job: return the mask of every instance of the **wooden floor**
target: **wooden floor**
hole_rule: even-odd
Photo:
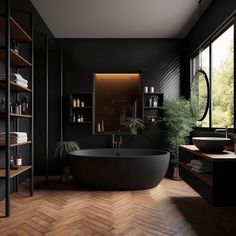
[[[85,235],[131,235],[129,236],[160,235],[188,236],[195,235],[205,236],[228,235],[236,235],[236,208],[214,208],[210,206],[195,192],[182,181],[176,181],[165,179],[156,188],[142,191],[125,191],[121,192],[109,191],[88,191],[80,189],[72,183],[60,185],[54,178],[47,189],[41,181],[36,182],[35,196],[31,197],[26,197],[28,193],[24,191],[13,195],[11,203],[12,207],[12,214],[10,218],[0,217],[0,236],[17,235],[21,236],[28,235],[64,236]],[[0,204],[0,213],[3,213],[4,205],[2,201]]]

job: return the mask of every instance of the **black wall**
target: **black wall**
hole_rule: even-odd
[[[189,98],[190,88],[190,60],[193,53],[200,48],[203,43],[224,23],[227,18],[231,16],[236,9],[236,0],[214,0],[207,9],[186,37],[185,60],[184,64],[186,69],[184,77],[185,80],[182,87],[182,94]]]
[[[182,70],[181,66],[182,54],[184,44],[184,40],[168,39],[59,39],[56,44],[63,49],[64,59],[64,92],[65,102],[64,107],[67,114],[69,105],[68,98],[71,93],[92,93],[93,89],[93,72],[100,72],[121,73],[130,72],[143,72],[143,85],[154,86],[156,91],[163,92],[165,99],[177,98],[180,94],[180,83]],[[65,113],[64,120],[64,140],[77,140],[82,148],[92,148],[111,147],[111,136],[97,135],[92,135],[92,127],[88,125],[83,127],[69,124],[69,116]],[[142,136],[123,136],[123,147],[157,148],[162,146],[163,134],[160,125],[153,127],[147,127]]]

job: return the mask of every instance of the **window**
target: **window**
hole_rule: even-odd
[[[225,31],[217,38],[213,41],[203,50],[197,55],[193,58],[192,63],[192,71],[194,76],[196,71],[200,68],[204,70],[208,76],[211,89],[210,102],[210,106],[207,115],[203,121],[197,123],[198,126],[207,127],[234,127],[234,27],[233,25]]]

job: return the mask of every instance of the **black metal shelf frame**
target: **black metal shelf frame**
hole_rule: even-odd
[[[6,49],[5,58],[5,68],[6,80],[4,81],[5,85],[5,94],[6,106],[5,125],[5,166],[6,170],[5,181],[5,213],[6,217],[9,217],[11,212],[10,203],[10,188],[11,190],[10,181],[11,176],[10,167],[10,156],[11,152],[10,137],[11,126],[10,119],[11,118],[10,109],[11,86],[10,81],[11,65],[10,56],[11,50],[10,46],[11,38],[11,28],[10,24],[11,18],[11,0],[5,0],[5,51]],[[30,166],[31,164],[30,173],[30,196],[34,195],[33,194],[33,180],[34,172],[33,174],[34,156],[34,97],[34,92],[33,94],[34,86],[34,70],[33,66],[34,54],[33,46],[34,42],[33,35],[33,17],[31,12],[23,12],[29,14],[30,18],[30,33],[31,37],[30,46],[31,54],[30,52],[31,60],[30,74],[31,76],[31,86],[32,90],[31,97],[31,107],[32,117],[30,120],[31,135],[30,154]],[[18,132],[19,128],[19,124],[18,117],[15,117],[16,120],[14,129],[15,128]],[[18,73],[19,68],[16,65],[15,67]],[[18,184],[18,176],[14,176],[16,177],[16,181]],[[16,97],[19,96],[17,91],[16,93]],[[18,147],[16,147],[16,151],[18,152]]]

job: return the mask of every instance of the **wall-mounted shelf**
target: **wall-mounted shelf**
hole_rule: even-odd
[[[163,118],[164,114],[164,94],[159,92],[157,93],[143,93],[143,120],[145,124],[152,125],[158,123],[160,123]],[[154,102],[155,100],[156,104],[154,106]],[[151,99],[151,103],[150,105],[150,101]],[[153,120],[155,121],[152,121]]]
[[[10,33],[11,40],[14,40],[24,42],[30,42],[32,40],[31,38],[19,24],[11,17],[10,18],[10,26],[11,30]],[[5,26],[6,16],[4,15],[0,15],[0,31],[5,31]]]
[[[30,62],[20,55],[16,53],[11,49],[10,50],[10,61],[13,66],[20,67],[30,67],[32,66]],[[0,60],[5,60],[6,52],[6,51],[4,48],[0,48]]]
[[[10,178],[12,178],[22,173],[26,172],[26,171],[31,169],[33,167],[31,166],[21,166],[21,168],[14,170],[10,170]],[[0,169],[0,179],[5,178],[6,178],[6,170],[4,169]]]
[[[10,90],[13,92],[29,93],[32,93],[32,90],[23,86],[19,85],[16,83],[12,81],[10,81]],[[0,80],[0,88],[4,89],[5,87],[5,80]]]
[[[70,119],[69,123],[72,125],[90,125],[92,124],[93,108],[92,103],[93,105],[92,94],[87,93],[85,94],[81,93],[77,93],[75,94],[71,94],[70,97],[70,104],[69,108],[70,112],[69,111],[70,116],[69,119]],[[72,104],[74,100],[78,101],[76,100],[79,99],[79,103],[78,106],[74,106],[77,105],[77,101],[76,104]],[[78,118],[84,117],[83,118],[83,122],[78,122]],[[81,106],[81,102],[85,103],[84,104],[84,106]]]

